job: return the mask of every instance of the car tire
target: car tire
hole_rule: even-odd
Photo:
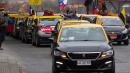
[[[115,73],[115,71],[116,70],[112,69],[110,70],[109,70],[103,73]]]
[[[54,62],[55,62],[54,58],[52,61],[52,73],[61,73],[56,67]]]
[[[118,40],[117,45],[121,45],[123,43],[119,41]]]
[[[32,45],[35,46],[36,46],[35,41],[35,36],[32,36]]]
[[[128,39],[124,41],[124,45],[129,45],[129,39]]]
[[[40,40],[38,36],[37,37],[36,35],[35,40],[36,47],[39,47],[40,45]]]
[[[25,43],[27,43],[28,45],[29,41],[26,35],[28,34],[25,34],[24,40],[25,38]]]
[[[115,70],[115,60],[112,65],[112,68],[111,69],[104,72],[105,73],[116,73]]]
[[[24,35],[22,35],[21,38],[22,42],[25,43]]]

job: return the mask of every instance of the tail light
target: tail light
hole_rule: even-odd
[[[51,26],[47,26],[45,27],[40,27],[40,30],[43,32],[50,33],[52,30]]]

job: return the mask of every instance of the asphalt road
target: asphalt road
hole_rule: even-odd
[[[51,73],[51,59],[50,50],[49,46],[43,46],[39,48],[35,47],[30,44],[23,44],[20,40],[16,40],[8,37],[7,38],[3,45],[4,50],[4,54],[5,53],[9,55],[14,57],[23,67],[25,72],[28,73]],[[116,73],[130,73],[130,45],[128,46],[120,45],[122,46],[118,45],[114,45],[115,52],[116,64]]]

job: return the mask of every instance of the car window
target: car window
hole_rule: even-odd
[[[41,21],[40,20],[39,25],[43,25],[48,26],[48,25],[52,26],[56,26],[57,22],[58,21]]]
[[[80,28],[70,27],[68,28],[64,28],[61,34],[60,40],[61,42],[68,41],[106,41],[106,39],[104,35],[104,33],[102,29],[103,28]]]
[[[102,21],[102,25],[105,26],[124,26],[124,24],[122,20],[118,18],[102,18],[101,21]]]

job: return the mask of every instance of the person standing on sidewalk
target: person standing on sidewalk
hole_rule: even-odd
[[[8,25],[9,18],[7,13],[5,13],[4,16],[0,15],[0,50],[2,50],[1,46],[2,46],[3,41],[5,40],[6,32],[7,29],[6,29]]]

